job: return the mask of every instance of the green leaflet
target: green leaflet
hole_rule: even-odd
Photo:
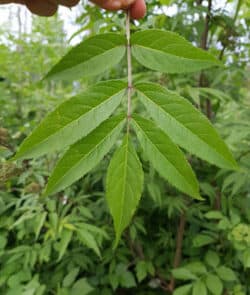
[[[120,115],[109,119],[104,122],[87,136],[74,144],[69,149],[58,163],[55,168],[51,176],[47,185],[45,195],[52,194],[61,190],[67,187],[90,171],[94,167],[98,164],[109,151],[115,143],[124,125],[125,121],[125,117]]]
[[[218,276],[217,276],[213,274],[208,274],[206,280],[206,285],[210,292],[215,295],[221,295],[223,292],[223,285],[221,281]]]
[[[220,62],[213,56],[207,52],[195,47],[182,37],[175,33],[167,31],[155,30],[147,30],[138,32],[132,35],[131,39],[132,49],[132,53],[139,63],[151,69],[162,72],[171,73],[182,73],[198,71],[215,65],[220,65]]]
[[[171,138],[174,142],[197,156],[211,163],[223,168],[233,169],[237,169],[237,164],[234,159],[223,140],[220,137],[217,132],[207,118],[201,113],[189,102],[184,98],[175,93],[168,90],[156,84],[150,83],[141,83],[136,85],[140,99],[145,106],[152,117],[157,123]]]
[[[163,177],[173,185],[181,191],[187,194],[196,199],[201,199],[199,192],[199,187],[198,182],[192,169],[185,157],[178,147],[171,141],[169,137],[152,122],[134,114],[132,122],[141,145],[147,157],[154,167],[159,173]]]
[[[185,285],[181,287],[176,288],[174,291],[173,295],[189,295],[190,293],[191,288],[192,290],[192,284],[187,284],[189,285]]]
[[[70,80],[82,78],[84,76],[89,76],[96,75],[112,67],[117,64],[121,60],[125,53],[126,47],[125,48],[126,41],[124,36],[118,34],[112,33],[98,35],[88,38],[72,49],[63,57],[59,63],[54,66],[46,76],[45,78],[60,79]]]
[[[55,150],[62,149],[83,137],[94,129],[103,121],[108,118],[120,103],[125,92],[126,84],[120,81],[108,81],[106,82],[102,82],[90,87],[83,93],[64,102],[45,118],[39,126],[32,132],[30,136],[25,139],[16,155],[14,159],[37,157],[43,154],[51,152]]]
[[[207,295],[208,292],[207,291],[206,285],[200,280],[198,281],[197,281],[193,284],[193,288],[192,295]]]
[[[123,231],[128,225],[137,207],[140,200],[143,188],[143,172],[141,164],[128,134],[124,138],[122,145],[117,149],[110,163],[107,174],[107,181],[106,196],[109,208],[114,221],[114,225],[116,233],[116,237],[115,246],[117,246]]]

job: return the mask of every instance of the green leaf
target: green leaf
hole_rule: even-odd
[[[232,281],[236,281],[237,279],[235,275],[235,274],[232,269],[229,268],[224,266],[220,266],[217,270],[216,268],[217,273],[219,276],[223,281],[227,281],[231,282]]]
[[[70,242],[72,238],[73,232],[67,229],[63,229],[61,236],[61,238],[59,246],[59,252],[58,261],[61,260],[61,259],[65,253]]]
[[[70,271],[64,278],[62,283],[63,287],[70,287],[72,285],[79,273],[80,269],[81,268],[77,267],[70,270]]]
[[[64,102],[45,118],[42,122],[22,144],[14,159],[37,157],[55,150],[62,149],[82,138],[98,126],[103,121],[108,118],[120,103],[125,92],[126,84],[120,81],[108,81],[104,82],[101,82],[89,88],[83,93]]]
[[[218,211],[211,211],[207,213],[204,215],[207,219],[223,219],[224,217],[222,213]]]
[[[144,261],[139,261],[136,265],[136,276],[138,280],[138,282],[140,282],[144,280],[147,276],[147,263]]]
[[[192,287],[192,284],[187,284],[189,285],[185,285],[181,287],[176,288],[174,291],[173,295],[186,295],[190,294],[190,291]]]
[[[110,150],[115,143],[120,133],[125,122],[124,116],[117,116],[109,119],[104,122],[93,131],[84,138],[79,141],[69,148],[69,149],[58,163],[55,168],[49,180],[46,190],[45,195],[52,194],[61,190],[72,184],[75,181],[87,173],[100,162],[103,158]]]
[[[207,289],[205,284],[201,281],[198,281],[194,283],[193,288],[192,295],[207,295]]]
[[[136,85],[136,89],[138,90],[140,99],[147,109],[151,116],[157,123],[170,137],[174,142],[197,156],[211,163],[223,168],[236,169],[237,165],[226,145],[220,137],[217,132],[207,118],[201,113],[189,102],[184,98],[175,93],[164,88],[159,85],[151,83],[141,83]]]
[[[166,73],[184,73],[197,71],[221,64],[216,58],[207,52],[195,47],[182,37],[175,33],[167,31],[155,30],[143,30],[145,31],[138,32],[132,35],[131,40],[133,56],[137,59],[137,61],[146,67],[154,70]]]
[[[185,264],[185,268],[186,268],[192,272],[193,273],[197,275],[202,275],[207,273],[207,270],[205,266],[202,262],[198,261],[194,262],[192,262],[186,265]]]
[[[221,295],[223,291],[223,285],[221,281],[218,276],[217,276],[213,274],[208,274],[207,278],[206,279],[206,283],[207,287],[212,294],[217,295]]]
[[[172,273],[174,277],[175,278],[179,280],[195,280],[197,279],[196,275],[195,275],[189,270],[185,268],[177,268],[173,270],[172,269]]]
[[[191,167],[178,147],[171,141],[169,137],[152,122],[134,114],[132,122],[141,145],[147,157],[154,167],[159,173],[163,177],[173,185],[183,192],[195,198],[200,199],[198,182],[193,171]]]
[[[205,259],[206,263],[212,267],[215,268],[219,265],[220,261],[220,259],[217,253],[213,251],[208,251],[206,254]]]
[[[215,242],[215,239],[212,237],[207,235],[201,234],[196,235],[193,239],[193,246],[198,248],[201,247],[208,245]]]
[[[79,228],[78,230],[77,228],[77,232],[79,240],[90,249],[92,249],[100,258],[101,256],[101,254],[97,243],[94,237],[90,232],[83,228]]]
[[[99,74],[117,64],[121,60],[125,53],[126,47],[125,48],[126,41],[124,36],[118,34],[112,33],[108,33],[106,34],[102,34],[88,38],[72,49],[49,71],[45,78],[59,79],[70,80],[77,79],[81,78],[85,76],[90,76]]]
[[[73,286],[70,292],[71,295],[86,295],[93,291],[95,289],[88,283],[87,279],[83,278],[79,280],[78,280]]]
[[[116,233],[116,237],[115,246],[117,246],[122,233],[129,223],[137,207],[141,197],[143,186],[143,172],[141,164],[128,134],[124,138],[122,145],[116,151],[110,163],[107,174],[107,184],[106,195],[109,208],[114,221],[114,225]]]

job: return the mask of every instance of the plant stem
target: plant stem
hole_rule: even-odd
[[[127,47],[127,72],[128,80],[127,99],[127,119],[128,121],[127,130],[129,133],[129,123],[131,116],[131,106],[132,88],[133,88],[132,81],[132,70],[131,53],[130,34],[130,14],[129,10],[127,10],[126,17],[126,29]]]
[[[180,217],[179,223],[177,231],[176,248],[174,260],[173,264],[173,268],[175,268],[179,267],[180,264],[182,259],[182,249],[184,236],[186,223],[186,216],[184,212],[183,212]],[[175,279],[173,276],[170,281],[169,288],[170,292],[173,293],[175,288]]]

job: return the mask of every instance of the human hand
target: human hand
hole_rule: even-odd
[[[75,6],[79,1],[80,0],[0,0],[0,4],[4,4],[15,3],[22,4],[26,5],[31,12],[38,15],[43,16],[51,16],[55,14],[59,5],[61,5],[69,7]]]
[[[31,12],[41,16],[50,16],[56,13],[59,4],[60,5],[70,7],[75,6],[80,0],[0,0],[0,4],[17,3],[26,5]],[[96,4],[105,9],[110,10],[128,9],[130,6],[131,16],[133,18],[138,19],[143,17],[146,11],[145,0],[91,0]]]

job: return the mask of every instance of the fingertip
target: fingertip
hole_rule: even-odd
[[[131,18],[135,19],[139,19],[144,17],[146,13],[146,5],[145,0],[137,0],[131,5],[130,10]]]
[[[26,0],[26,5],[31,12],[40,16],[53,16],[57,11],[58,5],[51,1],[45,1],[45,2],[38,0]]]

